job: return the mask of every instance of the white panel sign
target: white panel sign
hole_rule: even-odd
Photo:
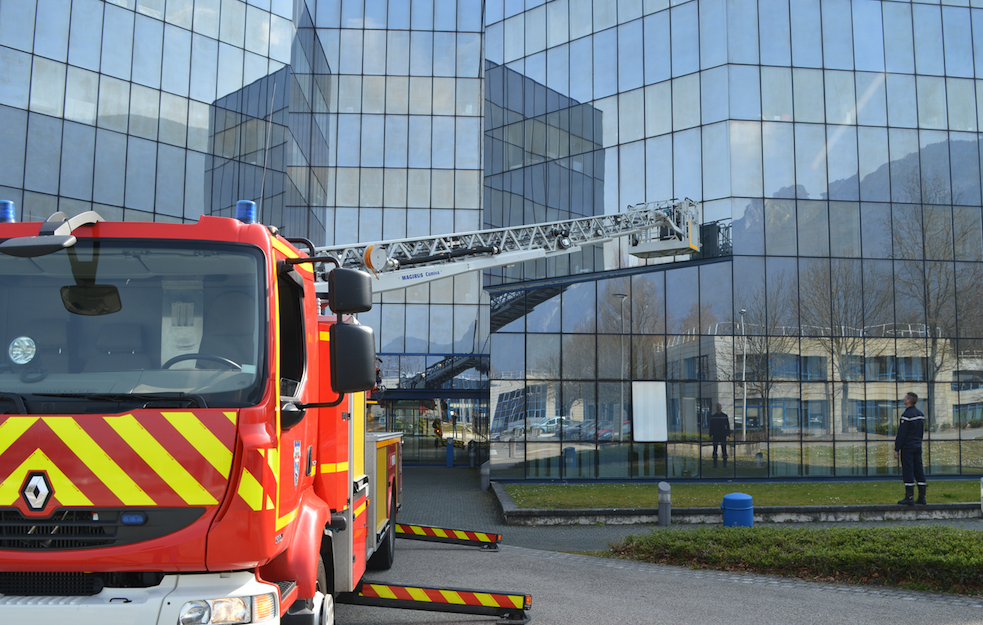
[[[632,425],[634,442],[667,442],[668,436],[666,381],[633,381],[632,386]]]

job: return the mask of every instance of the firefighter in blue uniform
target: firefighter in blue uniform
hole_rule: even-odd
[[[915,405],[918,399],[916,393],[908,392],[904,399],[905,409],[900,418],[900,424],[896,435],[894,457],[901,460],[903,481],[905,486],[905,497],[897,503],[903,505],[925,504],[926,483],[922,460],[922,441],[924,430],[925,416]],[[914,500],[914,491],[916,484],[918,489],[918,499]]]

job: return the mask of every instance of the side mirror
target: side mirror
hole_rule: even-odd
[[[366,326],[336,323],[330,329],[329,351],[331,374],[331,387],[339,394],[372,390],[376,384],[375,352],[374,335],[372,329]]]
[[[334,313],[339,315],[366,312],[372,309],[372,297],[371,278],[369,274],[359,270],[339,268],[335,268],[328,275],[328,305]]]

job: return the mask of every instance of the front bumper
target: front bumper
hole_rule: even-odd
[[[258,581],[252,572],[233,572],[231,573],[183,574],[166,575],[160,585],[149,588],[105,588],[97,595],[81,597],[47,596],[0,596],[0,623],[71,623],[75,625],[143,625],[154,623],[161,625],[177,625],[180,611],[186,602],[224,597],[251,596],[272,593],[279,602],[279,593],[276,585]],[[280,611],[279,606],[275,609],[276,618],[260,621],[265,624],[278,624]]]

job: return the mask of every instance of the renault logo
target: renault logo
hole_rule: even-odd
[[[22,493],[29,509],[32,511],[39,511],[43,510],[53,492],[53,489],[46,474],[41,472],[34,472],[29,474]]]

